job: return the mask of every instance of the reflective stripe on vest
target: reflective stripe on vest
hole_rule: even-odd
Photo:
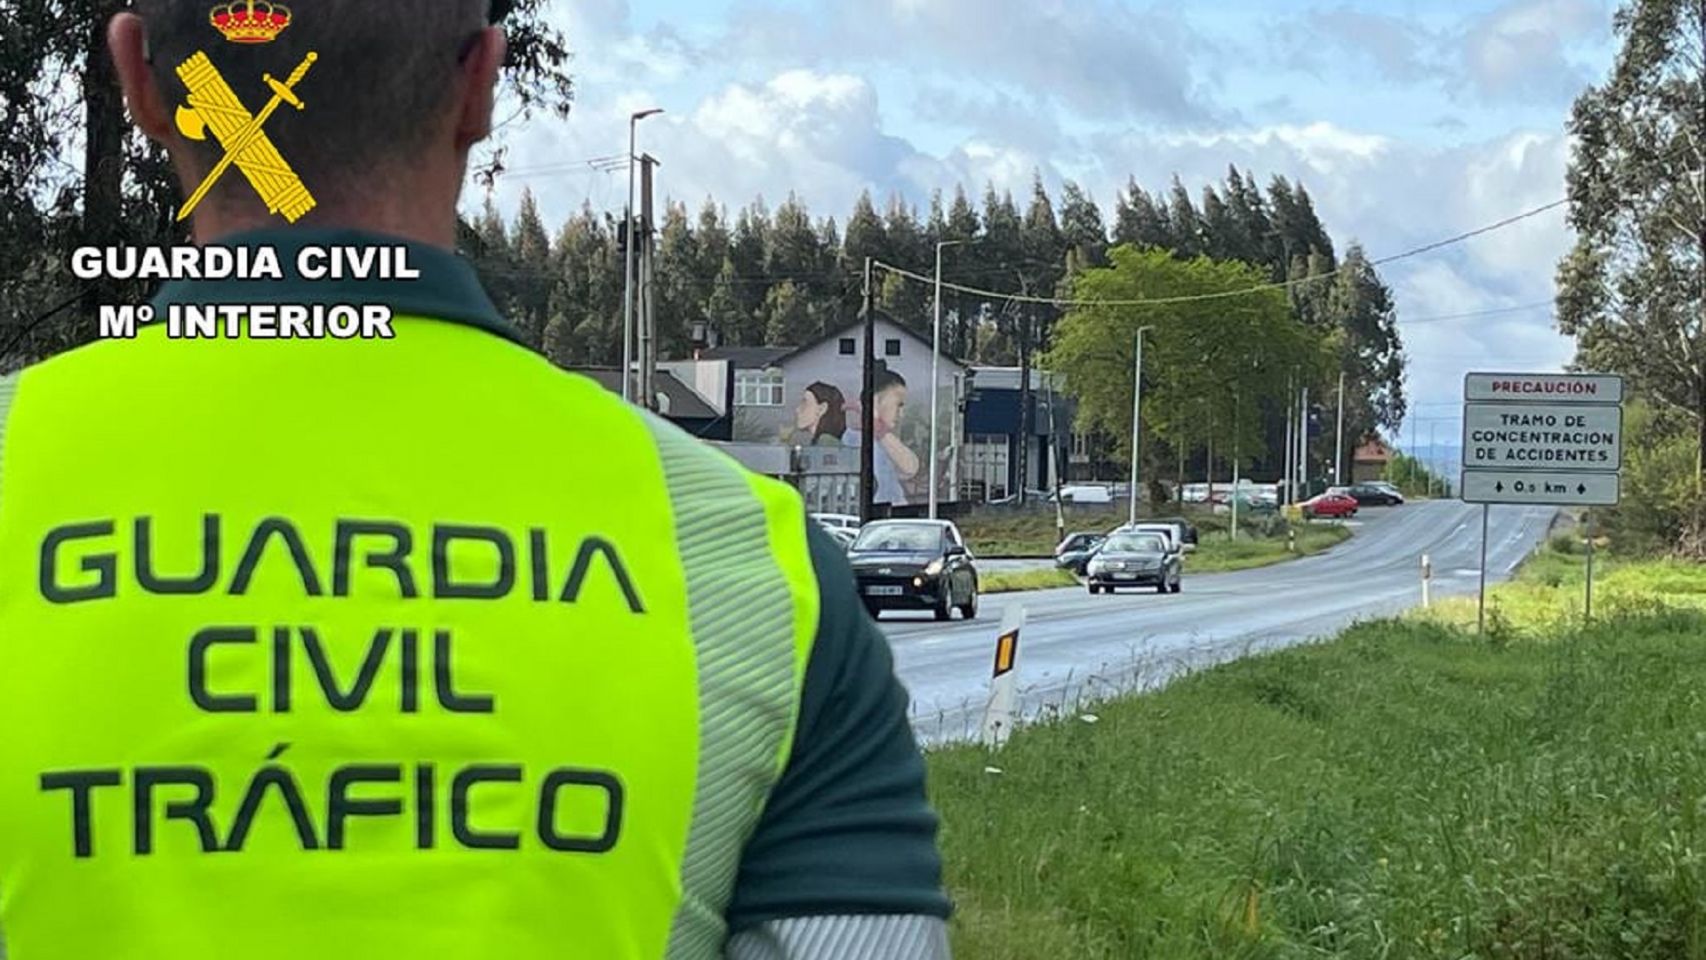
[[[719,956],[739,855],[786,760],[819,604],[797,495],[499,338],[455,324],[400,319],[391,342],[169,342],[152,329],[134,341],[96,344],[24,371],[0,440],[0,725],[0,924],[12,960],[118,956],[300,960],[306,954],[704,959]]]

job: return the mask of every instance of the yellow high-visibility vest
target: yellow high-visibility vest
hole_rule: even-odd
[[[65,354],[4,381],[0,466],[0,928],[9,959],[146,957],[303,960],[331,949],[345,957],[690,958],[717,956],[739,855],[786,760],[819,605],[798,496],[516,345],[469,326],[399,317],[394,341],[169,341],[158,328]]]

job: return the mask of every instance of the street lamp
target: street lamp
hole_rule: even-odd
[[[974,244],[976,240],[960,239],[939,242],[936,246],[933,339],[931,374],[929,444],[928,501],[928,517],[936,520],[938,513],[938,461],[939,371],[942,310],[942,253],[946,247]]]
[[[626,233],[625,247],[623,361],[622,366],[622,399],[627,402],[632,396],[633,336],[633,251],[635,240],[633,208],[634,204],[637,123],[645,118],[665,112],[660,108],[651,108],[630,114],[630,141],[628,153],[628,191],[624,229]]]
[[[1137,330],[1134,369],[1134,405],[1133,410],[1130,493],[1130,509],[1129,522],[1134,526],[1137,521],[1138,485],[1139,479],[1139,437],[1141,402],[1141,382],[1143,334],[1153,328],[1145,325]]]

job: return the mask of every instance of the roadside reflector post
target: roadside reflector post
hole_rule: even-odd
[[[1432,568],[1430,555],[1424,554],[1421,559],[1422,579],[1422,603],[1424,608],[1431,606],[1431,590]]]
[[[1296,544],[1296,532],[1294,527],[1288,527],[1288,552],[1295,553],[1297,549]]]
[[[1016,669],[1020,634],[1025,621],[1025,610],[1021,604],[1013,603],[1006,606],[999,633],[996,639],[989,696],[983,722],[982,737],[984,745],[990,749],[998,749],[1005,744],[1016,721],[1017,700],[1016,689]]]

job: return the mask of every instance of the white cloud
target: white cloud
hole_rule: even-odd
[[[1569,144],[1560,129],[1521,132],[1440,148],[1320,113],[1307,101],[1294,102],[1291,123],[1201,125],[1213,113],[1187,76],[1199,67],[1202,46],[1176,18],[1105,17],[1114,0],[1090,0],[1076,8],[1055,0],[880,0],[807,14],[779,6],[737,14],[714,59],[682,43],[679,63],[703,65],[693,83],[672,82],[672,66],[625,74],[634,58],[678,41],[654,29],[636,39],[627,0],[573,0],[568,15],[581,90],[575,113],[566,123],[536,121],[509,133],[512,166],[535,171],[501,181],[498,205],[512,211],[523,186],[532,188],[553,228],[589,198],[601,209],[619,210],[626,178],[593,172],[579,160],[621,152],[630,110],[662,104],[671,111],[641,125],[641,148],[662,157],[659,191],[695,206],[708,195],[732,209],[761,194],[773,205],[792,190],[819,216],[844,221],[859,191],[869,189],[880,201],[897,190],[922,207],[932,191],[963,184],[978,202],[986,182],[1024,202],[1038,170],[1057,199],[1061,179],[1075,178],[1108,209],[1131,175],[1153,192],[1178,174],[1195,197],[1233,164],[1265,181],[1276,173],[1306,184],[1331,235],[1343,245],[1355,238],[1378,258],[1467,231],[1561,197]],[[1404,319],[1498,309],[1550,299],[1554,268],[1571,241],[1560,210],[1439,252],[1382,268]],[[1463,371],[1476,367],[1555,368],[1573,352],[1542,310],[1405,326],[1414,398],[1434,403],[1458,397]],[[1490,63],[1547,62],[1549,46],[1532,37],[1553,28],[1560,49],[1602,27],[1589,0],[1517,0],[1488,15],[1487,35],[1514,38],[1514,46],[1484,52]],[[898,132],[906,119],[964,133],[925,150]],[[907,83],[880,87],[871,62],[900,68]],[[1496,83],[1501,67],[1464,83]],[[971,92],[960,80],[1000,80]],[[1382,21],[1365,27],[1390,33],[1400,25]],[[1387,35],[1392,50],[1409,49],[1401,36]],[[1521,87],[1490,89],[1515,96]]]
[[[1196,69],[1209,46],[1175,10],[1160,6],[1141,11],[1117,0],[889,0],[831,5],[809,17],[773,2],[743,9],[719,47],[740,57],[804,63],[831,56],[841,61],[899,65],[912,72],[1049,99],[1088,117],[1141,118],[1181,124],[1201,123],[1219,117],[1200,79],[1214,74]]]

